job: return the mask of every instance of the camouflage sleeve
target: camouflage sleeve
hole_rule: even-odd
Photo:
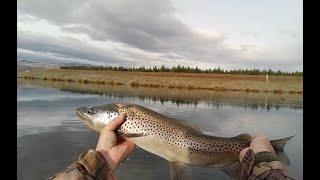
[[[104,159],[104,158],[100,152],[92,150],[89,150],[79,156],[79,160],[73,163],[68,167],[64,170],[49,178],[49,180],[68,180],[72,179],[77,180],[104,180],[108,179],[109,180],[116,179],[112,171],[108,166],[108,165]]]
[[[294,179],[290,177],[284,164],[279,161],[275,154],[266,151],[262,152],[259,152],[255,154],[254,153],[252,149],[248,149],[243,158],[240,166],[240,173],[239,180],[259,180],[257,179],[271,180],[275,179],[280,180],[291,180]]]

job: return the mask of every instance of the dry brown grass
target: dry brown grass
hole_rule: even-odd
[[[106,84],[106,82],[104,81],[98,80],[93,83],[102,84]]]
[[[302,94],[302,91],[297,91],[291,90],[287,93],[294,94]]]
[[[48,81],[50,76],[57,78],[56,81],[60,78],[67,81],[73,81],[83,83],[91,83],[104,84],[102,83],[118,85],[126,84],[130,87],[147,87],[158,88],[163,87],[181,89],[197,89],[221,91],[234,91],[257,92],[269,92],[280,93],[278,92],[284,93],[301,94],[303,90],[302,85],[302,78],[293,76],[269,76],[269,83],[267,84],[263,75],[242,75],[220,74],[213,74],[181,73],[143,72],[128,72],[114,71],[98,70],[94,71],[90,70],[78,70],[56,69],[49,70],[36,70],[28,72],[18,72],[18,77],[30,76],[42,79],[46,76]]]
[[[168,88],[174,88],[176,86],[172,84],[170,84],[169,83]]]
[[[79,79],[78,82],[80,83],[84,83],[85,84],[89,83],[89,80],[85,79]]]
[[[214,90],[219,91],[227,91],[228,89],[224,87],[215,87]]]
[[[160,87],[160,84],[152,83],[144,83],[145,87],[149,87],[156,88]]]
[[[22,77],[25,79],[38,79],[36,77],[32,76],[28,75],[30,76],[26,75]]]
[[[278,94],[282,94],[283,92],[284,91],[280,89],[276,89],[272,91],[273,93]]]
[[[189,89],[195,89],[196,87],[192,85],[189,84],[187,87]]]
[[[75,82],[75,80],[69,78],[68,77],[67,82]]]
[[[117,83],[113,80],[109,81],[106,83],[110,85],[115,85]]]
[[[131,81],[127,84],[131,87],[139,87],[137,86],[145,87],[149,87],[154,88],[163,87],[162,85],[155,83],[138,83],[138,82],[134,80],[135,81]]]
[[[135,81],[130,81],[129,84],[129,86],[134,87],[138,87],[139,85],[140,84]]]
[[[112,85],[122,85],[124,84],[113,80],[109,81],[108,80],[107,84]]]
[[[249,92],[257,93],[261,91],[258,89],[254,89],[247,88],[243,91],[250,93]]]
[[[113,80],[109,81],[106,83],[105,81],[101,80],[93,80],[85,79],[81,79],[75,80],[77,79],[66,78],[66,79],[59,77],[48,77],[46,76],[42,78],[43,80],[47,81],[51,80],[49,81],[62,81],[71,82],[69,83],[73,82],[84,83],[84,84],[91,83],[101,84],[118,85],[122,85],[124,84]],[[35,79],[35,78],[27,76],[24,78],[29,79]]]

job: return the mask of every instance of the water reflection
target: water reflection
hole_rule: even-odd
[[[163,104],[167,102],[173,103],[177,105],[194,105],[195,107],[201,102],[205,102],[209,105],[219,108],[222,106],[235,106],[245,108],[256,109],[260,108],[268,110],[273,108],[277,110],[281,108],[290,108],[296,110],[303,109],[303,96],[301,95],[284,93],[285,94],[261,93],[251,93],[232,91],[218,92],[220,91],[200,90],[174,89],[162,88],[145,88],[141,87],[137,88],[131,88],[125,85],[120,86],[116,86],[96,84],[83,84],[75,82],[72,83],[68,82],[60,82],[37,80],[29,80],[19,79],[19,84],[57,88],[63,91],[82,94],[95,94],[108,97],[115,97],[119,99],[122,99],[126,97],[138,97],[140,101],[147,100]]]
[[[67,129],[59,127],[53,127],[50,132],[46,132],[34,134],[23,136],[17,139],[17,154],[18,162],[17,171],[19,179],[45,179],[53,175],[54,172],[58,172],[64,167],[65,167],[78,158],[77,156],[81,153],[85,151],[89,148],[94,148],[96,140],[98,136],[97,134],[86,131],[81,132],[79,131],[68,131]]]

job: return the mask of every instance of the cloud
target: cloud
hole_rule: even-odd
[[[168,53],[174,52],[179,55],[188,57],[191,59],[202,59],[205,61],[212,61],[212,59],[225,56],[228,57],[232,56],[233,50],[223,46],[224,37],[211,37],[194,31],[189,27],[174,16],[174,9],[169,1],[162,1],[152,2],[148,0],[128,1],[121,0],[107,1],[89,1],[91,2],[81,1],[77,2],[71,1],[71,3],[64,1],[42,1],[38,3],[40,1],[31,0],[29,1],[23,1],[18,3],[19,10],[25,13],[38,17],[44,18],[60,26],[64,31],[68,31],[76,33],[85,33],[95,40],[104,41],[114,41],[119,42],[144,50],[153,52]]]
[[[71,34],[60,32],[56,33],[57,35],[50,35],[43,33],[36,33],[28,31],[18,30],[18,39],[17,43],[18,49],[18,59],[25,59],[27,58],[35,60],[48,62],[53,61],[59,63],[67,62],[88,63],[98,65],[111,65],[116,66],[120,65],[137,67],[142,66],[152,66],[172,63],[174,65],[184,63],[188,64],[190,62],[185,62],[180,57],[179,62],[172,61],[170,57],[166,57],[162,54],[145,51],[126,45],[113,42],[106,42],[96,41],[84,36],[81,39],[73,38],[81,35],[75,34]]]
[[[50,52],[50,53],[63,55],[64,57],[68,58],[88,60],[95,61],[95,65],[98,62],[102,62],[106,60],[111,64],[124,63],[122,64],[130,63],[123,58],[119,59],[116,55],[115,52],[111,49],[95,47],[79,40],[71,37],[55,37],[41,34],[37,34],[30,32],[19,32],[18,35],[17,47],[23,49],[33,51],[33,52],[46,53]]]
[[[205,65],[211,64],[211,66],[218,65],[222,67],[231,64],[249,64],[257,61],[257,56],[260,52],[259,46],[245,44],[237,46],[228,44],[228,34],[208,32],[194,28],[186,24],[177,18],[175,8],[169,0],[156,1],[144,0],[113,0],[103,1],[93,0],[89,1],[79,0],[69,0],[71,1],[57,0],[53,1],[47,0],[30,0],[26,1],[20,0],[18,2],[18,29],[18,48],[40,52],[47,51],[52,53],[64,55],[65,57],[72,58],[84,59],[97,62],[104,62],[109,64],[126,65],[161,65],[161,63],[173,65],[180,63],[184,63],[188,65],[194,64]],[[33,32],[35,28],[23,29],[30,24],[35,24],[40,22],[50,25],[50,28],[38,27],[40,32]],[[54,33],[46,32],[52,29],[56,29]],[[85,42],[81,37],[84,36]]]
[[[23,59],[32,60],[38,62],[43,62],[59,64],[62,63],[67,63],[65,62],[72,63],[89,64],[96,65],[101,65],[101,63],[98,63],[98,62],[85,59],[84,59],[69,57],[64,56],[66,55],[49,52],[42,52],[29,50],[18,48],[17,51],[17,58],[19,59]]]

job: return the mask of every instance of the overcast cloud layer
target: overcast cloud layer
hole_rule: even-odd
[[[211,68],[219,66],[225,68],[269,68],[289,71],[302,70],[302,14],[302,10],[296,12],[295,16],[291,16],[295,6],[303,3],[299,1],[290,1],[282,6],[290,9],[281,10],[282,15],[288,19],[288,23],[280,27],[277,18],[268,20],[271,24],[263,25],[258,19],[252,18],[252,22],[244,15],[242,20],[246,21],[239,28],[223,29],[227,23],[235,25],[231,21],[227,21],[219,26],[220,21],[215,24],[210,18],[217,19],[219,12],[211,13],[209,8],[206,16],[207,20],[200,17],[203,12],[199,9],[188,9],[185,3],[195,3],[187,1],[172,1],[163,0],[159,1],[141,0],[92,0],[88,1],[78,0],[53,0],[18,0],[18,45],[17,49],[18,59],[24,59],[57,63],[82,63],[100,65],[148,66],[161,65],[171,66],[179,64],[189,66],[205,68]],[[231,11],[220,14],[222,20],[225,16],[241,18],[241,14],[233,14]],[[216,1],[210,1],[207,6],[220,6]],[[262,26],[271,27],[264,30],[260,28],[255,28],[254,23],[257,27]],[[199,20],[189,18],[190,15],[199,16]],[[234,4],[230,0],[230,8]],[[274,6],[280,6],[275,1]]]

